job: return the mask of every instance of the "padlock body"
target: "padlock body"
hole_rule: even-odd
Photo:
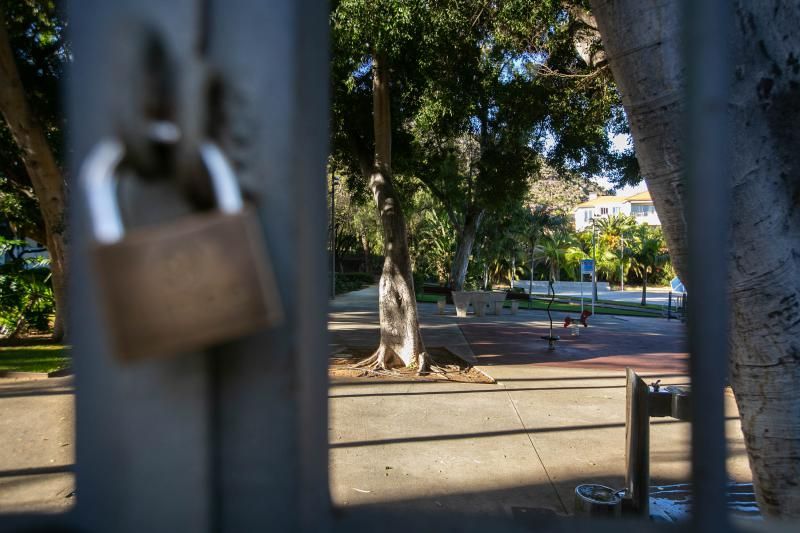
[[[92,251],[102,304],[114,352],[123,360],[168,356],[205,349],[255,332],[280,322],[282,318],[280,298],[257,218],[251,209],[235,214],[224,214],[216,211],[194,214],[163,225],[132,229],[119,242],[108,245],[95,244]]]

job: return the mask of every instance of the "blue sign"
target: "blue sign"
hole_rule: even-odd
[[[684,284],[681,281],[678,277],[676,277],[671,280],[670,285],[671,288],[673,292],[685,293],[686,292]]]
[[[581,273],[584,274],[592,274],[594,270],[594,260],[590,259],[583,259],[585,260],[581,260]]]

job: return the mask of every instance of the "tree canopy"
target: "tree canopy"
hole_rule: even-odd
[[[334,5],[331,19],[333,40],[332,84],[333,88],[332,146],[334,158],[358,180],[371,160],[372,124],[372,54],[381,53],[391,69],[391,138],[393,175],[423,183],[438,201],[456,235],[451,283],[460,288],[475,238],[487,213],[513,210],[524,202],[530,180],[542,175],[586,178],[600,173],[618,180],[630,172],[630,158],[613,150],[609,136],[625,127],[618,94],[603,63],[588,60],[585,51],[586,19],[575,15],[574,6],[558,2],[530,2],[514,1],[491,4],[480,2],[366,2],[362,0],[342,0]]]
[[[53,1],[33,1],[11,2],[3,1],[0,5],[0,12],[4,14],[4,21],[20,78],[26,90],[26,96],[32,112],[42,127],[52,151],[58,162],[63,160],[63,135],[65,121],[59,88],[70,53],[64,33],[66,22]],[[6,219],[18,235],[31,238],[41,243],[46,243],[44,224],[32,183],[20,156],[20,150],[5,122],[0,120],[0,216]]]

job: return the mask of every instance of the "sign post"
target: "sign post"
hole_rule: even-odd
[[[583,312],[584,303],[583,300],[583,283],[586,281],[592,282],[594,273],[594,259],[582,259],[581,262],[581,277],[580,281],[581,299],[581,312]],[[594,315],[594,299],[592,299],[592,312]]]

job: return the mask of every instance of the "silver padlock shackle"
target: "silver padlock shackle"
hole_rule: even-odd
[[[95,241],[106,245],[120,241],[125,233],[117,197],[117,186],[116,171],[125,154],[125,149],[122,143],[114,139],[106,139],[99,142],[88,154],[80,170],[80,182],[85,191],[92,232]],[[199,148],[200,155],[209,175],[219,211],[229,214],[241,212],[243,208],[243,202],[237,179],[229,162],[221,150],[215,143],[203,142]]]

